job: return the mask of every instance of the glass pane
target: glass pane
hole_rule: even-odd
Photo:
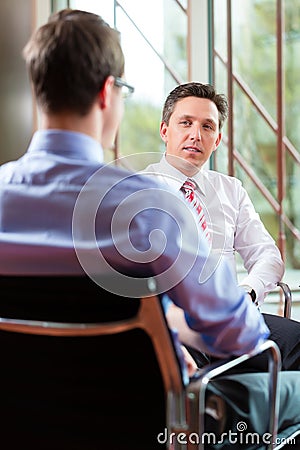
[[[74,9],[78,9],[94,13],[99,15],[111,26],[113,26],[114,20],[114,1],[112,0],[69,0],[70,8]]]
[[[276,87],[276,2],[265,0],[258,1],[248,0],[232,0],[232,41],[233,71],[239,78],[241,77],[243,81],[268,112],[274,120],[276,118]]]
[[[117,27],[121,33],[122,46],[125,56],[126,65],[125,67],[126,77],[129,83],[134,85],[135,89],[134,95],[126,101],[124,118],[120,130],[119,136],[120,154],[126,156],[126,160],[122,159],[121,163],[125,164],[129,168],[136,170],[143,168],[149,163],[147,153],[158,152],[160,145],[159,127],[160,115],[160,110],[164,93],[164,66],[157,54],[163,54],[163,3],[156,0],[150,6],[131,0],[123,0],[122,4],[123,8],[117,8]],[[138,153],[143,153],[143,158],[137,157]],[[153,25],[155,21],[155,33],[153,33]]]
[[[223,134],[223,138],[216,152],[213,153],[211,157],[212,161],[211,160],[212,167],[219,171],[224,173],[228,173],[228,158],[227,135],[227,120],[222,128]],[[217,80],[215,84],[216,90],[219,93],[227,95],[227,73],[226,66],[219,60],[221,59],[216,59],[215,64],[216,80]]]
[[[286,234],[285,264],[289,270],[286,274],[290,279],[293,289],[299,290],[299,274],[293,275],[300,267],[300,212],[297,206],[300,189],[300,166],[299,162],[300,136],[299,132],[300,120],[300,87],[298,82],[300,66],[298,55],[300,51],[300,15],[299,0],[291,0],[282,3],[269,0],[231,0],[231,15],[230,22],[232,38],[233,99],[234,125],[234,145],[248,167],[277,201],[280,183],[285,182],[285,195],[283,206],[286,223],[283,227]],[[218,91],[226,94],[229,72],[227,45],[227,3],[220,0],[214,0],[214,37],[215,49],[214,66],[215,84]],[[236,176],[241,179],[268,230],[276,240],[279,235],[279,219],[268,202],[236,159],[234,166]],[[278,93],[283,97],[283,130],[284,140],[283,147],[286,151],[284,172],[284,180],[278,180],[278,168],[280,161],[277,154],[277,130],[278,110],[277,105]],[[277,9],[281,3],[283,8],[283,66],[279,65],[277,59],[277,21],[280,16]],[[227,171],[225,155],[219,149],[216,153],[216,169]],[[278,69],[283,69],[283,90],[277,83]],[[226,144],[226,128],[224,139]],[[272,128],[266,119],[270,120]],[[267,113],[260,114],[260,110]]]
[[[298,164],[295,164],[295,160],[288,154],[286,163],[287,169],[287,177],[286,181],[287,183],[285,204],[285,208],[286,214],[289,218],[295,228],[300,229],[300,215],[299,206],[300,178],[300,168]],[[295,269],[300,269],[300,242],[295,237],[291,231],[286,227],[287,239],[287,260],[289,261],[289,265]]]
[[[255,174],[264,185],[271,193],[276,200],[277,196],[277,143],[275,133],[258,113],[256,109],[248,98],[247,99],[237,87],[234,92],[235,103],[234,104],[234,139],[235,147],[240,154],[247,165],[253,170]],[[239,173],[237,163],[237,177]],[[242,178],[248,179],[248,176]]]
[[[299,83],[300,61],[298,56],[300,53],[300,15],[299,0],[290,0],[285,3],[285,45],[284,49],[285,63],[285,101],[286,123],[286,134],[295,147],[299,150],[300,146],[300,136],[299,132],[300,120],[300,87]]]
[[[300,62],[298,57],[300,50],[300,12],[298,0],[289,0],[285,5],[285,39],[284,43],[285,65],[285,96],[286,134],[293,147],[295,148],[299,156],[300,146],[300,137],[299,133],[300,121],[300,91],[299,80]],[[295,227],[300,231],[300,211],[298,206],[298,202],[300,189],[300,168],[293,157],[288,154],[286,161],[286,180],[287,184],[286,191],[286,201],[285,203],[286,213]],[[291,232],[287,228],[287,260],[290,267],[300,270],[300,243]]]
[[[226,39],[227,31],[226,32],[227,24],[227,2],[223,0],[214,0],[214,12],[215,10],[214,19],[214,41],[215,49],[218,53],[218,54],[223,60],[227,60],[227,43]]]
[[[123,0],[121,3],[124,9],[117,8],[117,27],[121,32],[123,48],[126,60],[126,77],[135,87],[135,93],[126,106],[126,110],[120,131],[120,150],[122,155],[130,155],[134,153],[142,153],[143,157],[128,157],[125,163],[129,163],[133,169],[142,169],[154,160],[159,158],[152,153],[161,153],[164,149],[159,133],[162,106],[166,95],[177,83],[165,67],[164,62],[171,66],[176,73],[185,81],[187,74],[187,58],[186,51],[187,19],[174,0],[156,0],[147,3],[134,0]]]
[[[55,12],[65,8],[69,7],[68,2],[69,4],[68,0],[51,0],[51,8],[52,12]]]
[[[122,47],[125,55],[125,75],[128,82],[136,88],[132,98],[126,100],[124,118],[120,128],[118,142],[120,154],[127,156],[126,160],[122,159],[120,163],[139,170],[143,168],[153,160],[153,153],[160,153],[164,150],[159,133],[162,106],[166,95],[177,83],[165,68],[164,62],[171,66],[174,71],[184,82],[187,77],[187,55],[186,51],[187,29],[187,17],[175,0],[154,0],[150,2],[141,2],[137,0],[121,0],[116,10],[116,27],[120,31]],[[108,0],[96,1],[92,0],[70,0],[70,7],[86,10],[100,14],[112,27],[114,15],[114,0]],[[106,154],[106,160],[111,160],[113,155]],[[137,157],[137,153],[144,155]]]

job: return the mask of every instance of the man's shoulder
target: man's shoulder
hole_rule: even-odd
[[[142,173],[160,172],[161,162],[156,162],[158,163],[153,163],[148,165],[147,167],[142,170]]]
[[[100,170],[107,175],[105,177],[108,183],[115,185],[115,184],[119,184],[119,186],[127,191],[136,191],[150,189],[154,190],[163,188],[165,190],[169,188],[162,181],[159,177],[155,177],[151,176],[151,172],[145,171],[136,172],[130,171],[126,169],[114,166],[105,166]]]
[[[221,184],[229,186],[242,186],[242,182],[238,178],[213,170],[205,170],[204,173],[209,181],[214,184]]]
[[[171,186],[168,180],[172,179],[176,179],[176,177],[172,172],[168,166],[163,163],[162,158],[159,162],[150,164],[144,169],[140,172],[142,176],[146,176],[147,179],[151,179],[156,181],[155,182],[160,186],[164,186],[164,189],[169,189],[173,191],[174,191],[174,187],[175,186]],[[176,187],[175,191],[177,191]]]

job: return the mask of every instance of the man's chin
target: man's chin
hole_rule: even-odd
[[[197,158],[197,154],[195,153],[194,157],[193,154],[185,155],[184,157],[180,157],[172,155],[167,155],[167,159],[169,163],[175,167],[180,171],[188,176],[192,176],[196,174],[200,169],[202,165],[202,161],[201,163]]]

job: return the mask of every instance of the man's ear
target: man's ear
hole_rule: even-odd
[[[219,132],[218,136],[215,142],[215,146],[214,151],[216,151],[222,139],[222,132]]]
[[[110,75],[106,79],[100,91],[99,90],[98,98],[99,108],[104,109],[110,104],[111,100],[112,93],[114,86],[114,77]]]
[[[165,144],[167,143],[167,137],[168,127],[165,122],[161,122],[160,127],[160,135],[162,139]]]

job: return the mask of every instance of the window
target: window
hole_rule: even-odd
[[[105,159],[110,160],[117,156],[121,158],[119,162],[125,166],[137,170],[142,169],[151,162],[158,160],[160,154],[164,148],[159,133],[162,106],[167,93],[179,82],[187,80],[187,52],[186,48],[187,36],[187,18],[184,6],[175,0],[154,0],[150,2],[142,2],[138,0],[124,0],[120,1],[104,0],[96,2],[92,0],[69,0],[69,7],[85,10],[99,14],[112,26],[116,27],[120,31],[122,47],[125,55],[125,76],[129,84],[133,85],[135,89],[133,96],[125,102],[125,114],[119,133],[117,145],[118,149],[117,155],[107,154]]]
[[[298,79],[300,62],[296,56],[300,48],[300,12],[298,0],[290,0],[286,2],[267,0],[233,0],[225,2],[221,0],[212,0],[213,46],[213,68],[212,79],[218,91],[226,93],[232,106],[232,115],[225,132],[225,140],[228,144],[228,148],[217,150],[215,164],[217,169],[235,175],[242,180],[264,223],[278,244],[289,268],[300,269],[300,210],[297,203],[297,196],[300,191],[300,137],[299,133],[300,101],[300,90]]]

